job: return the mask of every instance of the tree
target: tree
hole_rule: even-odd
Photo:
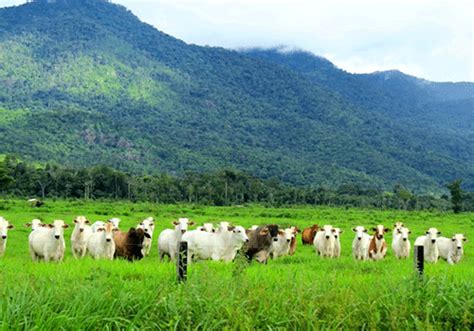
[[[448,184],[447,187],[450,191],[451,195],[451,200],[452,206],[454,213],[459,213],[462,211],[463,197],[463,192],[461,188],[461,185],[462,181],[458,179]]]

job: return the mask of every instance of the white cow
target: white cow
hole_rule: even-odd
[[[0,257],[3,257],[5,253],[8,235],[8,230],[14,228],[14,226],[7,221],[7,220],[2,217],[0,217]]]
[[[38,228],[30,233],[29,238],[29,244],[30,252],[33,262],[42,259],[46,262],[53,261],[59,262],[63,260],[65,248],[64,233],[64,229],[68,227],[63,220],[57,220],[52,224],[48,224],[47,226]]]
[[[26,223],[25,226],[26,227],[31,227],[32,232],[33,231],[38,228],[44,226],[44,225],[41,220],[37,219],[33,219],[30,223]]]
[[[76,259],[78,258],[82,258],[85,256],[87,249],[87,243],[90,236],[92,232],[91,228],[88,224],[90,223],[85,216],[77,216],[73,221],[75,225],[71,237],[71,246],[73,255]]]
[[[204,231],[191,231],[183,235],[183,241],[188,241],[188,248],[189,252],[188,257],[188,261],[191,262],[191,258],[198,259],[211,259],[217,261],[223,261],[227,262],[233,260],[237,254],[238,250],[242,248],[243,244],[249,240],[247,236],[245,228],[238,226],[235,227],[229,226],[227,230],[221,229],[219,231],[212,233]]]
[[[334,228],[334,232],[333,233],[335,240],[335,257],[340,257],[341,251],[340,235],[344,232],[339,228]]]
[[[139,224],[138,223],[137,228],[139,228],[143,229],[145,233],[149,234],[150,238],[146,237],[144,239],[143,244],[142,253],[144,256],[148,256],[150,252],[152,245],[152,239],[154,231],[155,226],[154,223],[154,218],[152,217],[148,217]]]
[[[117,231],[112,223],[108,223],[101,227],[97,227],[96,232],[91,233],[88,239],[87,245],[87,249],[92,258],[97,259],[103,258],[106,259],[113,260],[115,251],[115,243],[113,239],[114,231]]]
[[[393,236],[392,247],[395,257],[400,258],[398,259],[407,258],[410,256],[410,252],[411,246],[409,239],[409,234],[411,234],[411,232],[408,228],[404,227],[400,227],[402,228],[395,228],[394,232],[397,232],[397,234]]]
[[[444,259],[450,264],[459,263],[463,255],[463,242],[466,242],[467,240],[463,234],[456,234],[451,238],[439,237],[437,241],[439,250],[439,255]]]
[[[102,221],[97,221],[92,224],[91,229],[92,232],[96,232],[98,228],[104,228],[106,223]]]
[[[421,236],[417,238],[415,242],[415,246],[424,246],[424,260],[428,262],[437,263],[439,256],[439,250],[437,242],[438,236],[442,233],[435,228],[430,228],[426,233],[426,235]]]
[[[158,247],[160,258],[160,260],[163,260],[166,254],[171,260],[177,259],[178,249],[178,244],[181,240],[184,233],[185,234],[189,226],[194,225],[194,222],[190,222],[188,218],[181,218],[176,221],[172,222],[175,228],[173,229],[166,229],[161,232],[158,238]]]
[[[295,237],[294,230],[294,228],[288,228],[283,230],[279,230],[277,237],[277,241],[272,241],[271,247],[270,250],[270,255],[271,255],[273,259],[275,259],[281,256],[284,256],[289,254],[291,240]]]
[[[314,246],[317,254],[323,257],[336,257],[337,253],[336,240],[334,235],[337,230],[330,225],[324,225],[324,227],[320,228],[315,237],[313,241]]]
[[[373,237],[368,234],[368,230],[361,226],[356,227],[351,230],[355,233],[355,237],[352,243],[352,247],[353,255],[356,260],[368,260],[368,250],[370,242]]]

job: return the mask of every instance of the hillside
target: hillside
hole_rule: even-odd
[[[288,56],[288,63],[281,63],[273,57],[186,44],[141,22],[123,7],[98,0],[59,0],[52,4],[38,2],[0,10],[0,154],[15,153],[27,159],[43,161],[52,160],[69,165],[88,165],[101,163],[136,173],[203,171],[232,167],[264,178],[277,177],[292,184],[324,184],[332,186],[352,182],[367,186],[390,188],[398,182],[415,191],[439,191],[447,181],[462,177],[468,189],[474,189],[474,142],[472,112],[472,99],[466,98],[472,90],[472,84],[418,84],[416,89],[394,79],[385,79],[387,74],[351,75],[339,70],[326,60],[311,56],[305,61]]]

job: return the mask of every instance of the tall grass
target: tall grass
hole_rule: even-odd
[[[32,209],[20,201],[0,202],[0,214],[17,226],[10,233],[6,256],[0,260],[0,326],[4,329],[195,329],[209,330],[240,329],[447,329],[472,330],[474,325],[474,261],[470,243],[465,246],[465,259],[458,265],[450,266],[444,262],[426,266],[424,280],[419,280],[414,274],[412,260],[396,260],[390,253],[385,260],[377,262],[355,262],[350,255],[352,236],[350,229],[355,225],[393,224],[397,220],[403,220],[413,231],[412,240],[430,226],[438,227],[446,235],[460,231],[474,241],[474,223],[472,214],[453,215],[440,213],[385,211],[326,208],[304,208],[271,209],[257,206],[221,208],[183,205],[171,206],[145,204],[48,201],[44,209]],[[326,260],[317,257],[312,247],[299,245],[295,256],[270,261],[268,265],[248,264],[240,257],[233,263],[204,262],[194,263],[189,267],[188,282],[181,284],[176,282],[176,268],[171,262],[160,263],[157,256],[156,239],[160,230],[171,226],[170,222],[178,216],[188,216],[198,222],[226,220],[246,226],[264,223],[276,223],[304,227],[314,223],[329,223],[342,228],[342,258]],[[139,262],[75,260],[70,253],[69,237],[71,230],[66,232],[67,256],[62,264],[31,263],[28,253],[27,240],[29,230],[21,226],[35,217],[41,217],[47,222],[59,217],[71,223],[72,217],[85,213],[92,221],[114,216],[122,218],[121,228],[133,226],[143,217],[153,215],[157,218],[152,255]]]

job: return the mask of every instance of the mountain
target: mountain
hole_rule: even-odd
[[[366,187],[391,188],[396,182],[419,192],[441,192],[445,183],[455,178],[463,178],[467,189],[474,189],[474,143],[472,111],[472,83],[432,83],[396,72],[353,75],[340,70],[327,60],[302,52],[285,53],[277,50],[249,50],[242,52],[187,44],[142,22],[124,7],[99,0],[57,0],[36,2],[0,10],[0,154],[15,153],[26,159],[84,166],[101,163],[135,173],[202,171],[231,167],[265,178],[277,177],[286,182],[301,185],[340,185],[346,183],[356,183]]]

